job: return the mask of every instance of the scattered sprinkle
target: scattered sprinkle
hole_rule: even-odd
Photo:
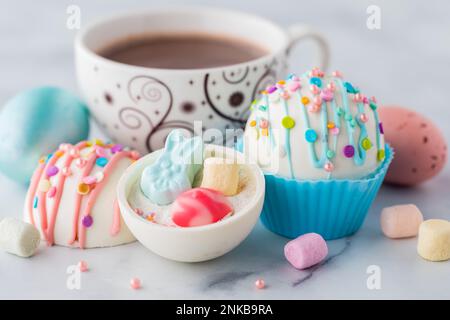
[[[111,147],[111,153],[114,154],[122,151],[123,150],[123,146],[120,144],[115,144],[115,145]]]
[[[59,158],[63,156],[64,154],[64,152],[60,150],[59,150],[55,152],[55,156]]]
[[[88,215],[87,215],[82,218],[82,222],[83,226],[87,228],[91,227],[93,223],[93,219],[92,216]]]
[[[269,94],[270,94],[276,91],[277,89],[277,87],[276,86],[272,86],[268,88],[267,91]]]
[[[80,195],[87,195],[90,191],[91,189],[89,185],[84,183],[80,183],[78,186],[77,191]]]
[[[261,134],[262,136],[266,136],[267,138],[268,134],[268,130],[266,127],[265,129],[261,129]]]
[[[311,129],[308,129],[305,133],[305,138],[307,142],[313,143],[317,140],[318,136],[315,130]]]
[[[101,158],[97,158],[96,161],[96,165],[100,166],[101,167],[107,166],[105,165],[108,163],[108,159],[104,157],[99,157]]]
[[[327,162],[326,164],[325,162],[324,169],[327,172],[332,172],[334,170],[334,166],[331,162]]]
[[[53,198],[56,194],[56,193],[57,190],[55,186],[52,186],[47,193],[47,197],[49,198]]]
[[[261,129],[265,129],[268,128],[269,124],[268,120],[264,119],[261,119],[260,122],[259,126]]]
[[[332,150],[328,150],[326,154],[327,158],[330,159],[334,158],[335,156],[335,152]]]
[[[322,87],[322,80],[320,78],[316,77],[312,77],[311,79],[310,77],[310,84],[315,85],[320,88]]]
[[[132,278],[130,281],[130,285],[132,289],[137,290],[141,288],[141,283],[140,279],[136,278]]]
[[[344,156],[348,158],[352,158],[354,156],[355,152],[355,148],[351,145],[346,145],[348,146],[345,146],[343,150]]]
[[[295,125],[295,121],[292,117],[288,116],[285,116],[282,120],[282,124],[284,128],[289,129],[293,128]]]
[[[81,273],[82,272],[86,272],[90,269],[88,269],[88,264],[86,263],[87,262],[82,260],[78,262],[78,267]]]
[[[372,143],[369,138],[368,139],[367,137],[363,139],[361,143],[362,148],[367,151],[368,150],[372,147]]]
[[[262,279],[257,279],[255,282],[255,286],[257,289],[261,289],[260,290],[265,288],[265,281]]]
[[[105,148],[101,147],[96,145],[95,151],[97,156],[100,157],[104,158],[107,157],[107,152]]]
[[[50,177],[57,175],[59,171],[58,167],[54,166],[51,166],[47,168],[46,173],[47,176]]]
[[[97,181],[96,177],[94,176],[87,176],[82,179],[82,180],[84,184],[89,185],[95,184]]]
[[[301,101],[304,106],[305,105],[309,104],[310,100],[308,97],[304,96],[301,98]]]
[[[378,161],[383,161],[385,158],[385,151],[384,149],[380,149],[379,151],[378,149],[377,156]]]

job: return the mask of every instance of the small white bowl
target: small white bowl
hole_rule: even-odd
[[[142,158],[129,167],[122,176],[117,186],[118,201],[124,220],[130,230],[140,243],[153,252],[168,259],[184,262],[199,262],[216,258],[227,253],[239,245],[248,235],[255,225],[261,213],[264,200],[265,188],[265,180],[262,172],[256,164],[245,164],[244,154],[229,148],[213,145],[205,145],[206,154],[214,152],[216,156],[224,156],[236,159],[241,163],[249,167],[256,187],[255,194],[245,206],[230,217],[213,224],[197,227],[182,228],[178,227],[170,227],[150,222],[138,216],[128,202],[128,197],[133,187],[140,177],[145,167],[156,160],[162,150],[156,151]]]

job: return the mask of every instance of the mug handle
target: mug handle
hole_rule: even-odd
[[[287,50],[287,54],[289,55],[292,49],[296,44],[302,40],[307,39],[311,39],[315,41],[319,48],[320,62],[321,63],[320,68],[325,71],[326,71],[328,67],[329,61],[330,52],[328,42],[322,34],[311,27],[307,25],[297,24],[291,26],[287,29],[290,39],[290,41]]]

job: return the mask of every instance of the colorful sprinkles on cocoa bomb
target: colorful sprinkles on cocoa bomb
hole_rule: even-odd
[[[51,223],[52,219],[56,219],[57,215],[52,218],[50,216],[50,212],[45,204],[45,198],[54,199],[54,203],[59,204],[64,190],[65,180],[72,176],[72,170],[81,170],[82,174],[77,185],[74,196],[81,197],[79,201],[84,197],[89,197],[88,205],[83,209],[79,206],[77,214],[79,220],[74,219],[74,230],[78,230],[79,221],[82,229],[90,228],[94,223],[94,218],[90,215],[90,211],[95,203],[97,196],[101,191],[101,183],[110,170],[113,170],[114,164],[119,158],[126,157],[135,160],[139,157],[139,153],[127,150],[121,145],[106,143],[98,139],[91,141],[83,141],[75,145],[65,143],[60,145],[57,151],[41,158],[38,163],[38,168],[35,175],[32,179],[28,198],[29,220],[34,226],[35,222],[33,210],[37,209],[42,216]],[[77,239],[81,248],[85,246],[86,239],[82,230],[81,236],[75,233],[69,245],[73,244]],[[49,245],[54,244],[53,228],[45,231],[43,236]],[[100,167],[102,171],[91,173],[95,164]],[[114,210],[115,220],[120,217],[120,211]],[[65,156],[67,156],[63,162],[59,164],[58,160]],[[58,213],[58,207],[54,207],[54,212]],[[81,211],[87,211],[82,216]]]
[[[377,103],[374,97],[365,96],[355,84],[344,80],[342,72],[334,70],[329,77],[319,68],[314,68],[300,77],[291,73],[287,78],[267,87],[262,93],[261,99],[253,102],[251,108],[253,112],[248,124],[255,132],[252,136],[257,140],[264,138],[269,139],[270,143],[264,145],[274,148],[279,144],[284,150],[289,159],[292,155],[291,148],[299,137],[289,137],[294,133],[286,133],[285,141],[276,141],[274,129],[283,128],[288,132],[299,124],[303,131],[303,138],[308,143],[310,156],[312,164],[315,168],[321,168],[329,173],[328,177],[331,178],[331,172],[337,169],[335,162],[336,155],[342,156],[348,161],[352,161],[356,167],[364,165],[368,156],[379,162],[385,160],[384,131],[377,113]],[[281,118],[270,116],[273,107],[279,112],[285,111]],[[310,124],[317,124],[317,117],[323,123],[322,128],[313,128]],[[338,139],[342,139],[343,133],[349,138],[344,144],[337,144]],[[300,115],[289,111],[293,107],[301,109]],[[281,119],[280,123],[273,123],[273,118]],[[291,167],[291,176],[296,177]],[[376,151],[370,151],[375,147]]]

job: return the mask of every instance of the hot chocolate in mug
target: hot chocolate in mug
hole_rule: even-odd
[[[290,49],[302,39],[311,38],[319,44],[320,67],[325,70],[328,60],[328,47],[324,38],[310,27],[302,25],[294,25],[286,30],[263,18],[244,13],[220,9],[191,7],[155,10],[135,13],[123,14],[98,21],[81,30],[76,39],[76,68],[79,85],[94,118],[113,141],[126,145],[146,153],[163,147],[166,136],[173,128],[182,128],[192,133],[197,130],[216,129],[224,132],[228,129],[243,127],[247,119],[251,102],[258,97],[259,92],[287,75]],[[160,34],[206,34],[219,37],[227,37],[259,46],[263,50],[261,54],[248,61],[211,67],[179,68],[147,67],[120,62],[107,58],[101,54],[105,47],[115,42],[147,33],[155,35]]]

